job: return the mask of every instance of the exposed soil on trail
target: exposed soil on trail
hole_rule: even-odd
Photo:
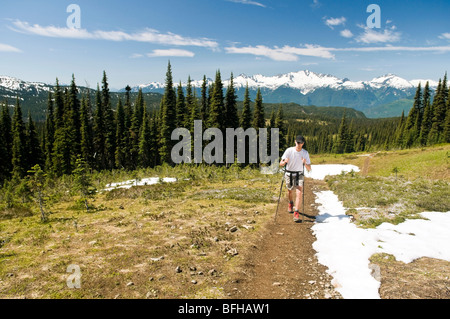
[[[331,282],[332,277],[326,273],[327,267],[319,264],[315,255],[316,253],[312,246],[316,239],[312,232],[311,228],[314,224],[314,216],[319,215],[315,202],[315,196],[313,192],[325,189],[327,185],[323,182],[306,178],[305,208],[301,223],[294,223],[292,214],[288,213],[287,189],[284,187],[278,213],[276,219],[267,224],[265,229],[261,236],[261,241],[257,243],[245,254],[246,258],[236,277],[225,289],[230,298],[243,299],[325,299],[341,298],[340,294],[335,291]]]

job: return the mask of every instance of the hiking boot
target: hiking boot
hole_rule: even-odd
[[[294,212],[294,216],[293,218],[294,222],[301,222],[300,215],[301,214],[297,211]]]
[[[288,210],[288,211],[290,214],[294,213],[294,206],[293,208],[294,204],[293,203],[289,203]]]

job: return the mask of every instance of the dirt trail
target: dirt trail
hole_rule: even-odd
[[[261,236],[261,240],[253,246],[250,251],[246,253],[245,261],[238,274],[225,289],[230,298],[243,299],[291,299],[322,298],[341,298],[331,283],[332,277],[326,273],[327,268],[318,263],[312,244],[316,239],[311,230],[315,220],[313,216],[318,214],[313,191],[326,189],[326,183],[306,178],[305,209],[302,223],[294,223],[292,214],[288,214],[287,190],[283,189],[282,197],[276,222],[273,220],[269,222]]]

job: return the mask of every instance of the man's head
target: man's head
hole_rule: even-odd
[[[298,135],[295,140],[296,144],[296,145],[300,145],[298,144],[303,145],[305,142],[305,140],[303,136],[302,135]]]

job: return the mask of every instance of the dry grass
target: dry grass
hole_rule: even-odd
[[[92,203],[97,209],[89,214],[73,206],[76,198],[53,205],[48,223],[41,223],[37,215],[0,221],[1,240],[0,253],[0,298],[224,298],[223,286],[233,275],[234,267],[248,247],[257,240],[260,227],[273,215],[276,207],[278,176],[261,175],[255,170],[252,179],[230,179],[224,182],[203,180],[187,181],[169,184],[144,186],[98,194]],[[70,264],[78,265],[81,270],[81,289],[69,289],[66,282],[70,274],[65,271]]]

